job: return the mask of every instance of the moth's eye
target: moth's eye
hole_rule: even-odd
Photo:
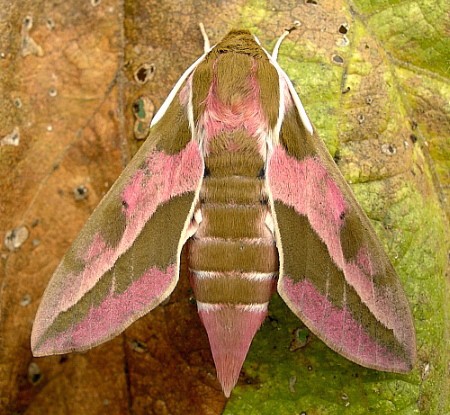
[[[260,178],[264,178],[265,176],[265,170],[263,166],[259,172],[257,177]]]
[[[205,166],[204,172],[203,176],[204,178],[210,176],[211,172],[210,174],[210,170],[209,168]]]

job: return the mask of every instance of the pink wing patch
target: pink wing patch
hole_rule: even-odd
[[[198,144],[192,140],[181,152],[174,155],[168,155],[162,152],[154,152],[149,155],[144,165],[138,170],[124,189],[122,193],[125,214],[127,218],[127,227],[118,249],[124,250],[129,248],[150,217],[154,214],[158,206],[174,197],[190,191],[195,191],[203,174],[203,161]]]
[[[330,254],[337,265],[343,268],[344,260],[339,237],[342,223],[341,216],[346,212],[346,203],[341,191],[327,171],[316,158],[307,158],[301,161],[288,155],[282,146],[278,145],[274,148],[274,152],[269,161],[268,175],[271,191],[274,199],[294,208],[298,213],[307,216],[313,228],[317,233],[322,241],[326,241]]]
[[[286,276],[283,280],[283,291],[290,301],[295,304],[301,318],[312,331],[332,342],[335,346],[336,351],[349,358],[369,367],[376,364],[380,370],[406,372],[411,369],[406,360],[391,352],[387,347],[382,345],[366,331],[363,326],[354,319],[351,313],[346,307],[340,308],[335,306],[323,295],[319,292],[311,282],[304,280],[296,283]]]
[[[129,184],[125,187],[122,193],[122,197],[125,204],[124,211],[127,217],[134,222],[140,222],[152,215],[158,206],[173,197],[189,191],[195,190],[198,185],[199,177],[201,177],[203,172],[203,163],[198,144],[192,140],[181,152],[174,155],[166,154],[162,152],[153,152],[146,158],[145,162],[130,180]]]
[[[61,315],[65,315],[93,289],[107,272],[111,270],[122,255],[126,254],[156,211],[161,205],[187,193],[194,194],[201,181],[203,174],[203,161],[198,144],[191,140],[182,151],[173,155],[155,150],[149,153],[125,184],[119,180],[115,183],[120,188],[110,192],[103,200],[78,238],[82,243],[77,242],[78,251],[69,251],[56,271],[43,298],[34,323],[32,337],[32,348],[40,355],[57,352],[57,346],[49,340],[45,347],[46,332]],[[68,342],[70,349],[78,349],[89,336],[94,336],[93,341],[97,344],[105,338],[106,331],[117,334],[127,325],[160,302],[161,293],[169,287],[167,279],[171,278],[174,286],[178,276],[174,263],[166,263],[162,268],[169,267],[162,272],[152,268],[154,264],[148,264],[149,271],[140,277],[143,281],[130,283],[130,287],[140,287],[144,290],[142,294],[132,288],[122,295],[118,297],[102,292],[99,296],[103,295],[100,306],[94,307],[83,321],[76,321],[77,312],[72,311],[75,322],[69,334],[65,332],[61,334],[59,342]],[[126,224],[120,239],[114,247],[103,238],[101,228],[96,231],[99,222],[107,226],[115,226],[114,222],[121,218],[110,217],[111,224],[96,220],[96,214],[105,215],[104,211],[110,206],[120,207],[121,202]],[[185,217],[178,219],[184,223],[188,223],[189,208],[186,208]],[[175,255],[179,244],[167,248]],[[108,316],[101,324],[100,313],[106,312]],[[181,240],[183,228],[182,222],[178,231]],[[93,346],[85,344],[84,349]],[[110,290],[114,291],[114,282]],[[116,311],[108,307],[117,307]],[[124,315],[118,316],[119,311]],[[91,330],[90,326],[97,328]],[[122,174],[126,177],[126,171]]]
[[[40,356],[58,353],[62,350],[66,352],[74,350],[82,350],[100,343],[114,335],[120,332],[139,316],[143,315],[152,307],[156,301],[167,289],[172,281],[176,269],[176,265],[172,265],[162,271],[157,268],[150,269],[143,275],[129,286],[124,292],[118,295],[111,292],[101,303],[90,309],[83,319],[73,325],[70,329],[63,332],[58,336],[51,338],[33,350],[34,356]],[[40,337],[40,332],[36,331],[36,337]]]
[[[81,299],[115,263],[120,256],[129,249],[147,222],[155,212],[158,206],[172,198],[190,191],[195,191],[203,174],[203,160],[197,143],[191,142],[177,155],[168,155],[161,152],[153,152],[148,157],[143,168],[137,170],[123,190],[122,195],[127,223],[124,233],[117,247],[108,247],[99,232],[95,234],[93,241],[87,246],[83,256],[86,263],[81,273],[65,279],[64,284],[54,288],[59,290],[52,295],[53,304],[45,307],[41,306],[39,311],[45,315],[37,315],[36,324],[39,320],[43,320],[50,324],[58,314],[67,310]],[[58,269],[57,272],[65,273],[64,269]]]
[[[364,215],[338,171],[330,173],[335,166],[326,164],[318,155],[300,159],[290,156],[282,145],[276,145],[268,162],[267,176],[274,203],[275,222],[279,232],[277,242],[283,256],[283,244],[290,248],[289,254],[280,261],[282,265],[278,285],[278,291],[294,313],[304,320],[308,327],[331,347],[348,358],[362,365],[382,370],[405,372],[411,369],[415,356],[415,335],[408,304],[394,270]],[[324,254],[315,268],[313,254],[308,258],[302,255],[308,252],[295,251],[296,244],[290,243],[296,231],[288,226],[293,217],[306,219],[310,226],[298,230],[302,242],[306,240],[324,247]],[[326,293],[344,286],[342,303],[333,303]],[[357,302],[347,302],[345,286],[360,298]],[[308,276],[307,267],[322,271]],[[337,278],[336,286],[328,287],[333,282],[332,278]],[[366,318],[364,327],[358,318]],[[335,266],[338,272],[330,272]]]
[[[366,247],[362,246],[357,254],[355,262],[347,262],[344,256],[340,237],[345,214],[348,208],[344,195],[332,177],[318,159],[311,157],[300,160],[288,155],[283,147],[279,145],[274,148],[273,154],[269,161],[268,176],[273,199],[278,200],[289,206],[294,208],[296,212],[307,217],[313,229],[322,241],[326,244],[329,254],[333,261],[344,273],[347,281],[356,291],[361,298],[369,307],[377,319],[389,327],[401,331],[403,324],[389,305],[389,300],[376,295],[373,278],[379,270],[375,269],[371,256]]]

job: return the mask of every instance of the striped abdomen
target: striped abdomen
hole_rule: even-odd
[[[218,376],[227,397],[238,380],[240,370],[253,338],[267,314],[268,302],[275,287],[278,270],[278,254],[274,240],[272,220],[266,190],[265,167],[268,139],[275,129],[279,113],[279,91],[274,85],[278,85],[278,74],[260,48],[248,49],[245,42],[237,41],[230,45],[225,39],[220,48],[212,51],[196,69],[192,79],[192,105],[193,123],[196,127],[196,137],[202,145],[205,164],[205,172],[195,219],[198,229],[189,242],[189,266],[191,270],[191,282],[197,302],[199,314],[207,331]]]
[[[278,256],[273,235],[264,178],[264,162],[258,148],[257,140],[240,131],[219,134],[210,144],[208,154],[205,158],[205,176],[201,190],[197,217],[200,222],[197,232],[189,242],[189,266],[191,273],[191,282],[201,318],[207,330],[219,378],[225,387],[233,387],[254,335],[267,315],[268,302],[275,288],[278,269]]]

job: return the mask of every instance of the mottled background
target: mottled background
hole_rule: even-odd
[[[450,414],[449,391],[449,282],[447,273],[450,166],[449,3],[444,0],[399,0],[205,1],[128,1],[102,0],[0,2],[0,236],[2,241],[0,275],[0,414],[205,414],[262,415],[327,414]],[[198,23],[203,22],[213,43],[234,27],[250,28],[270,50],[279,34],[296,19],[302,24],[282,45],[279,61],[294,83],[312,120],[372,221],[404,284],[417,323],[418,363],[411,375],[395,375],[365,369],[337,355],[312,335],[276,296],[272,299],[270,315],[255,339],[231,399],[227,403],[218,384],[206,335],[200,323],[185,274],[170,300],[130,327],[123,335],[86,353],[33,359],[29,344],[32,321],[44,289],[56,266],[85,221],[140,145],[134,131],[146,126],[135,124],[135,104],[141,95],[146,97],[146,114],[159,107],[181,73],[202,53],[203,45]]]

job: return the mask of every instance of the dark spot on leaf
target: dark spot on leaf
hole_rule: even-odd
[[[136,78],[140,81],[138,82],[144,83],[147,79],[147,73],[148,73],[146,69],[144,68],[140,68],[136,73]]]
[[[33,18],[30,16],[26,16],[23,21],[23,24],[26,29],[31,29],[33,22]]]
[[[138,353],[143,353],[147,351],[148,349],[146,344],[136,339],[134,339],[130,342],[130,346],[132,350]]]
[[[333,158],[336,164],[338,164],[341,159],[341,156],[339,150],[337,150],[334,155]]]
[[[59,360],[60,365],[61,364],[64,364],[69,359],[67,355],[62,355]]]
[[[274,317],[270,315],[267,317],[269,321],[270,322],[272,327],[277,328],[279,323],[277,318]]]
[[[122,200],[122,205],[126,210],[128,207],[128,203],[124,200]]]
[[[293,334],[292,332],[293,337],[290,343],[289,347],[289,351],[293,352],[304,347],[305,347],[308,342],[310,336],[309,335],[309,331],[306,327],[302,327],[294,330]]]
[[[28,367],[28,381],[33,385],[37,384],[42,378],[42,374],[39,366],[34,362],[32,362]]]
[[[365,121],[365,118],[363,114],[359,114],[357,115],[357,119],[360,125],[361,124]]]
[[[373,98],[371,96],[367,96],[365,102],[366,100],[366,104],[371,105],[373,101]]]
[[[381,151],[385,154],[391,156],[396,154],[397,150],[395,145],[387,143],[386,143],[381,146]]]
[[[141,105],[140,104],[140,100],[138,100],[134,102],[132,106],[133,111],[135,114],[139,114],[140,113],[140,109]]]
[[[315,0],[305,0],[306,5],[307,4],[310,4],[317,5],[317,1]]]
[[[47,18],[46,23],[46,25],[49,30],[53,30],[55,26],[55,23],[52,18]]]
[[[341,212],[340,216],[339,217],[342,222],[345,218],[345,212]]]
[[[249,385],[258,384],[259,382],[258,380],[251,377],[250,377],[244,373],[243,376],[245,376],[245,380],[244,378],[245,383]]]
[[[79,185],[73,190],[74,196],[77,201],[86,199],[88,195],[88,189],[87,187],[83,185]]]
[[[153,64],[146,64],[148,63],[141,65],[137,70],[134,75],[136,82],[143,84],[147,82],[151,79],[153,78],[155,70],[155,65]]]
[[[411,133],[410,138],[411,142],[414,144],[416,143],[418,139],[416,135],[412,134]]]
[[[348,31],[348,25],[346,24],[341,24],[338,30],[340,34],[346,34]]]
[[[344,61],[344,59],[340,56],[335,54],[332,56],[332,60],[335,64],[339,65],[343,65]]]
[[[38,374],[33,374],[30,379],[31,383],[34,384],[38,383],[40,380],[42,376],[41,374],[37,373]]]
[[[22,106],[22,102],[20,98],[16,98],[15,100],[14,98],[14,104],[16,107],[17,108],[21,108]]]
[[[23,307],[28,306],[31,302],[31,296],[29,294],[25,294],[20,301],[19,305],[20,304]]]
[[[348,93],[351,89],[348,85],[343,91],[342,89],[342,94],[344,94]]]
[[[11,230],[7,231],[4,240],[4,244],[10,251],[14,251],[16,249],[20,248],[21,245],[27,240],[29,236],[29,232],[26,226],[22,225]]]

